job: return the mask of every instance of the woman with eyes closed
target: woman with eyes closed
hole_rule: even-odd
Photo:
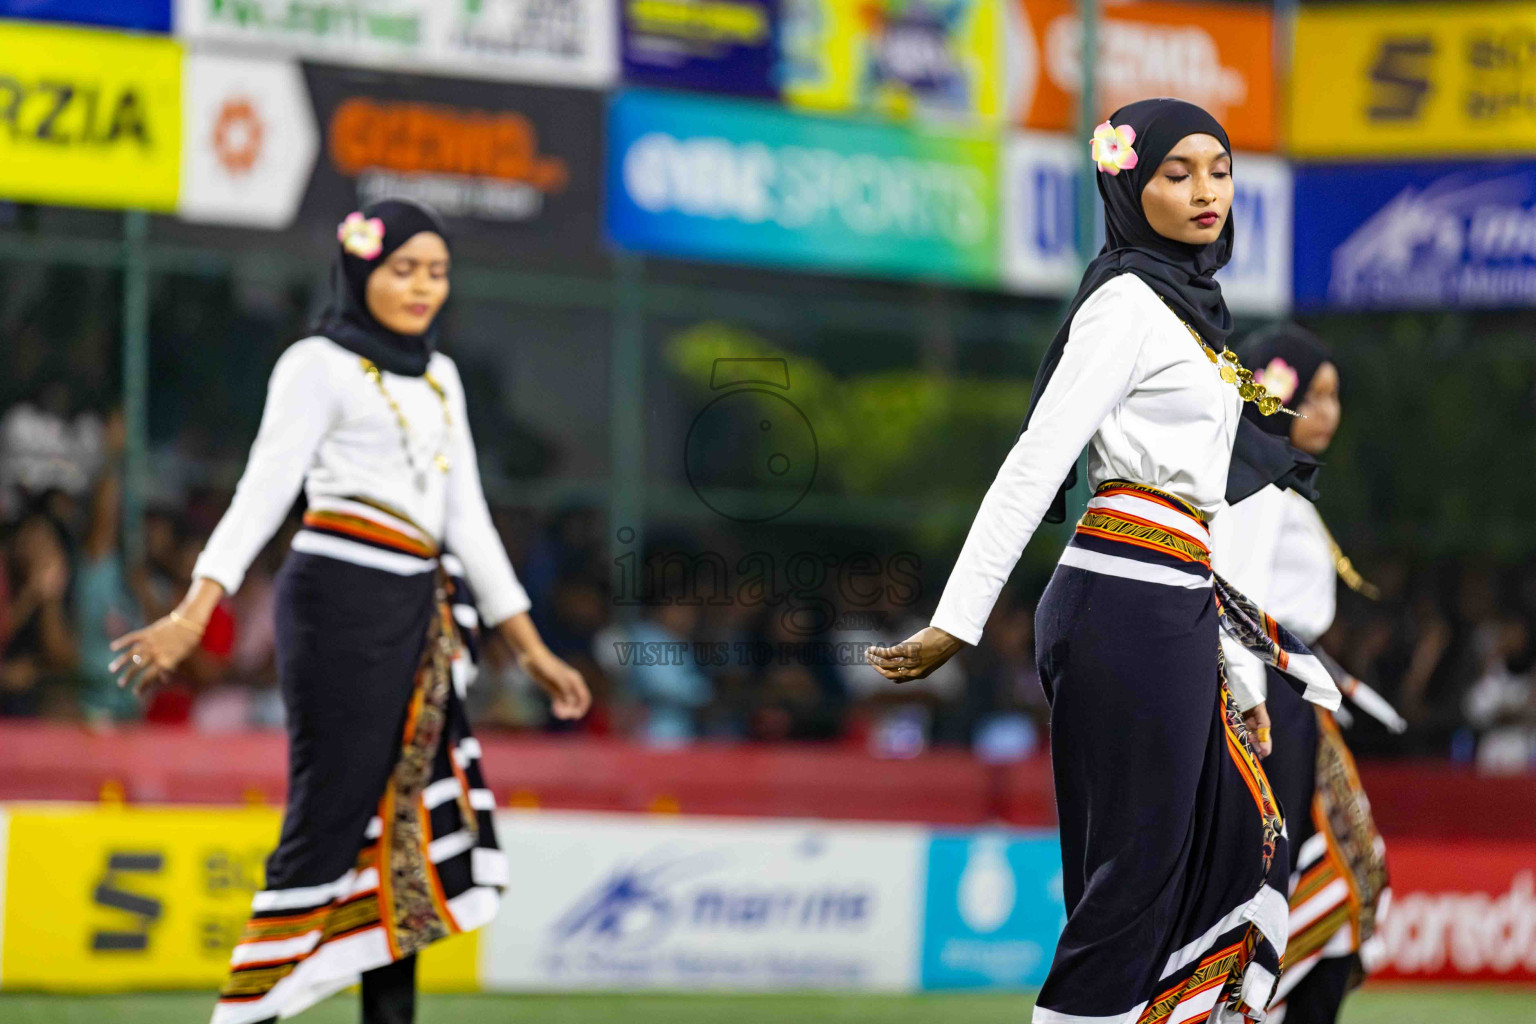
[[[217,602],[237,590],[250,563],[283,521],[302,486],[308,507],[276,586],[277,655],[290,742],[288,798],[281,835],[213,1015],[214,1024],[245,1024],[287,1017],[360,980],[365,1024],[408,1024],[415,1015],[415,954],[432,942],[492,920],[509,870],[492,831],[494,800],[480,773],[479,752],[450,675],[458,643],[443,564],[445,545],[458,557],[482,618],[515,650],[524,669],[550,695],[557,718],[579,718],[591,703],[583,677],[544,646],[528,614],[529,603],[493,527],[481,487],[460,378],[453,360],[435,350],[435,322],[449,292],[449,237],[436,212],[412,201],[386,200],[349,215],[339,227],[331,304],[313,335],[290,346],[272,372],[262,422],[233,501],[197,561],[187,597],[168,616],[115,642],[120,684],[143,688],[170,673],[196,646]]]
[[[1052,707],[1051,748],[1061,839],[1066,923],[1034,1011],[1034,1024],[1181,1024],[1192,1021],[1260,1021],[1273,991],[1287,937],[1283,825],[1259,761],[1270,741],[1261,697],[1229,691],[1222,672],[1217,628],[1236,633],[1263,659],[1304,667],[1307,696],[1335,707],[1339,698],[1327,674],[1287,633],[1265,634],[1261,614],[1211,571],[1209,521],[1226,505],[1269,483],[1304,487],[1306,466],[1280,439],[1242,426],[1245,399],[1284,415],[1223,346],[1232,324],[1214,276],[1233,251],[1233,160],[1225,131],[1204,109],[1161,98],[1130,104],[1099,127],[1092,142],[1108,236],[1041,365],[1023,430],[984,498],[929,626],[899,645],[869,650],[871,664],[893,681],[921,678],[979,638],[994,602],[1039,522],[1061,520],[1078,453],[1087,445],[1091,499],[1039,603],[1036,620],[1037,665]]]

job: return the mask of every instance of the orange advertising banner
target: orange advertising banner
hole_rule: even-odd
[[[1158,0],[1106,0],[1100,25],[1096,82],[1098,119],[1127,103],[1148,97],[1175,96],[1201,105],[1223,122],[1236,149],[1267,150],[1277,148],[1272,19],[1268,9],[1244,5]],[[1075,124],[1080,65],[1081,32],[1073,0],[1015,0],[1011,6],[1007,94],[1014,122],[1023,127],[1053,131],[1070,130]]]

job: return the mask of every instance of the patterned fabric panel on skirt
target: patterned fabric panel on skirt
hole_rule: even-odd
[[[237,1024],[293,1014],[356,981],[359,974],[417,952],[433,941],[484,925],[493,918],[507,878],[507,862],[497,846],[492,817],[494,799],[481,777],[479,744],[472,736],[450,673],[457,646],[449,604],[440,602],[432,619],[411,695],[397,761],[349,872],[327,885],[259,892],[253,901],[253,913],[232,955],[231,969],[213,1018],[214,1024]]]
[[[1331,715],[1317,709],[1318,733],[1315,792],[1310,810],[1316,832],[1301,850],[1290,898],[1292,932],[1286,952],[1282,995],[1294,987],[1318,961],[1330,956],[1345,956],[1368,949],[1388,885],[1385,845],[1376,828],[1354,762]],[[1363,980],[1358,970],[1351,987]]]

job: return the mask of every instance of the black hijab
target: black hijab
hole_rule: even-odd
[[[420,335],[399,334],[383,326],[366,307],[366,287],[369,276],[388,256],[420,232],[435,232],[448,242],[448,233],[440,216],[429,206],[410,200],[381,200],[349,215],[339,226],[337,256],[331,272],[332,293],[329,305],[317,321],[313,330],[372,362],[387,372],[408,376],[423,376],[436,345],[436,320]]]
[[[1295,410],[1302,403],[1314,377],[1323,364],[1333,361],[1331,351],[1317,335],[1295,323],[1283,323],[1251,334],[1235,349],[1242,363],[1254,372],[1256,380],[1287,407]],[[1245,406],[1244,415],[1267,433],[1287,439],[1293,421],[1291,416],[1279,415],[1264,417],[1250,404]]]
[[[1088,266],[1062,324],[1043,357],[1024,422],[1025,428],[1060,360],[1077,310],[1099,287],[1120,274],[1132,273],[1149,286],[1214,349],[1221,350],[1232,332],[1232,320],[1214,274],[1232,258],[1236,226],[1230,213],[1216,241],[1196,246],[1167,238],[1153,230],[1142,207],[1142,192],[1172,148],[1188,135],[1205,134],[1215,137],[1230,154],[1231,146],[1224,128],[1206,110],[1180,99],[1160,98],[1139,101],[1118,109],[1109,119],[1111,126],[1133,128],[1137,164],[1116,174],[1097,173],[1097,186],[1104,206],[1106,239],[1103,249]],[[1239,501],[1270,483],[1285,479],[1295,465],[1288,448],[1245,422],[1240,423],[1226,497],[1229,502]],[[1065,517],[1066,493],[1077,477],[1074,464],[1044,517],[1047,522],[1062,522]]]

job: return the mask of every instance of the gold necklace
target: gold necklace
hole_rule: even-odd
[[[413,474],[413,481],[418,492],[425,493],[427,482],[426,468],[417,466],[411,447],[411,431],[408,421],[398,403],[385,386],[382,373],[377,365],[367,358],[361,358],[361,366],[366,376],[373,381],[395,416],[400,429],[402,449]],[[444,444],[451,432],[452,422],[449,404],[443,386],[428,372],[423,375],[424,379],[436,395],[442,405],[445,429],[443,436]],[[441,443],[430,462],[440,472],[446,475],[452,466]]]
[[[1299,418],[1300,414],[1284,406],[1280,398],[1268,393],[1264,385],[1255,381],[1252,371],[1242,365],[1237,355],[1228,347],[1224,347],[1219,356],[1204,340],[1196,329],[1181,317],[1178,318],[1212,363],[1218,363],[1221,378],[1227,383],[1236,385],[1242,400],[1255,403],[1262,415],[1267,416],[1280,412]],[[1164,299],[1164,303],[1177,318],[1178,312]]]

